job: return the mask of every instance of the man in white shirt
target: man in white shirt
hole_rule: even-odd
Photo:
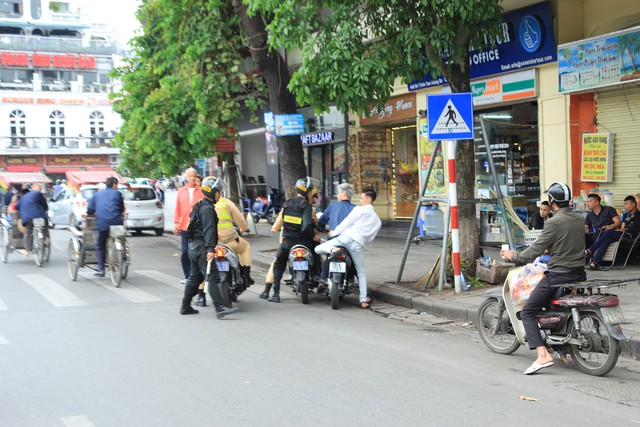
[[[339,246],[346,247],[357,270],[360,295],[359,300],[362,308],[369,308],[371,300],[367,295],[367,286],[364,262],[361,252],[365,244],[374,240],[381,226],[381,220],[375,212],[373,204],[377,196],[376,192],[372,189],[364,189],[360,196],[361,205],[355,207],[343,221],[333,230],[329,232],[329,236],[334,238],[317,246],[314,251],[319,254],[327,254],[333,251],[337,251]]]

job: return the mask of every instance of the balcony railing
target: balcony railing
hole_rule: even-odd
[[[67,149],[107,148],[112,148],[111,142],[114,137],[107,133],[97,135],[93,135],[89,137],[25,137],[17,136],[0,138],[0,150],[23,150]]]
[[[123,54],[124,50],[113,43],[102,40],[83,40],[78,38],[48,37],[13,35],[0,35],[0,50],[25,51],[67,53],[90,54]]]

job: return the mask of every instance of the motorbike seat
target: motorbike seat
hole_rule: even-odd
[[[575,295],[577,296],[567,295],[553,299],[550,303],[552,307],[569,308],[584,308],[588,307],[592,308],[609,307],[619,306],[619,298],[615,295],[603,294],[605,295]]]

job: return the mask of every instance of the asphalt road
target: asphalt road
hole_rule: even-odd
[[[531,362],[534,353],[521,349],[511,356],[494,355],[483,346],[475,330],[425,315],[419,322],[390,305],[378,305],[379,312],[363,310],[347,303],[332,311],[325,296],[314,295],[307,307],[289,293],[279,305],[258,299],[259,286],[255,286],[240,297],[240,312],[218,321],[211,306],[195,316],[178,315],[181,296],[177,240],[171,236],[156,237],[150,233],[131,237],[133,260],[129,276],[119,290],[84,267],[75,283],[67,275],[65,258],[68,230],[52,230],[53,250],[51,262],[39,269],[32,260],[12,253],[7,264],[0,264],[0,426],[268,426],[440,425],[445,426],[531,426],[550,422],[556,425],[640,425],[640,366],[637,361],[623,360],[606,378],[588,377],[572,367],[554,366],[531,378],[521,374]],[[264,272],[254,272],[258,280]]]

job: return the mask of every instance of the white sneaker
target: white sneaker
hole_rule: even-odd
[[[187,283],[188,279],[183,279],[179,282],[184,285],[185,284]]]

